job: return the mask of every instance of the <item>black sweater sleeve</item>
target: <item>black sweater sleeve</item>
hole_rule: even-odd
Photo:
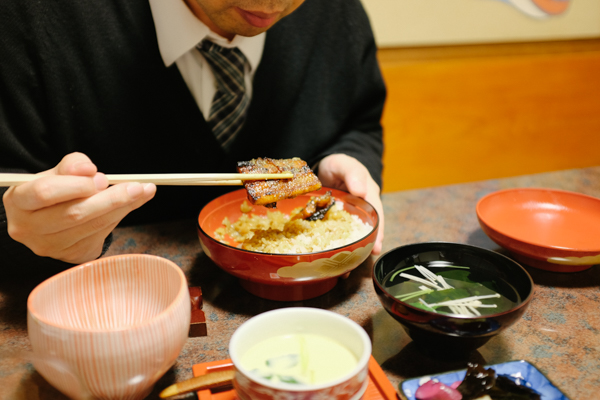
[[[318,156],[319,159],[331,154],[340,153],[349,155],[357,159],[366,166],[375,181],[382,187],[382,178],[383,133],[380,121],[386,96],[386,92],[376,56],[376,48],[374,42],[370,41],[366,44],[360,67],[360,78],[356,80],[355,97],[342,133],[335,142]]]

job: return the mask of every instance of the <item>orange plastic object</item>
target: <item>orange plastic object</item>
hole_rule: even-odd
[[[493,241],[510,251],[516,260],[536,268],[558,272],[575,272],[585,270],[596,264],[600,264],[600,199],[578,193],[559,190],[539,188],[520,188],[504,190],[492,193],[482,198],[477,205],[477,214],[482,229]]]
[[[211,201],[199,213],[197,226],[199,239],[205,254],[224,271],[238,278],[242,287],[258,297],[279,301],[300,301],[320,296],[334,288],[339,278],[353,270],[369,257],[377,235],[378,215],[374,207],[364,200],[346,192],[329,188],[324,189],[277,202],[277,210],[289,215],[296,207],[304,207],[312,196],[321,196],[330,190],[336,201],[344,204],[344,210],[372,226],[372,230],[362,238],[352,243],[333,249],[311,253],[295,254],[274,254],[251,251],[237,248],[238,243],[232,239],[226,244],[215,238],[215,230],[221,227],[225,216],[232,222],[238,220],[243,213],[241,206],[248,196],[245,189],[230,192]],[[252,206],[252,214],[264,216],[268,211],[264,206]]]
[[[371,356],[369,363],[369,384],[362,400],[398,400],[397,392],[375,359]],[[207,373],[225,369],[234,368],[230,359],[192,365],[194,376],[199,376]],[[239,400],[234,389],[220,391],[202,390],[197,392],[198,400]]]

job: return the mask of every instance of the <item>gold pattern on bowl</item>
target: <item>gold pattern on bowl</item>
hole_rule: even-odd
[[[600,264],[600,254],[595,256],[573,257],[551,257],[546,260],[550,263],[565,265],[593,265]]]
[[[323,258],[310,262],[301,262],[291,266],[282,267],[278,269],[277,274],[282,277],[299,279],[306,278],[323,278],[339,276],[353,269],[368,257],[373,247],[373,243],[369,243],[364,247],[358,248],[352,252],[344,251],[338,253],[329,258]]]

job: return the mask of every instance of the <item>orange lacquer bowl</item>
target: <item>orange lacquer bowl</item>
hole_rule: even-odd
[[[319,252],[300,254],[272,254],[245,250],[235,247],[239,244],[232,240],[227,244],[215,239],[215,231],[222,226],[222,221],[227,216],[233,223],[243,214],[240,208],[248,194],[244,188],[221,196],[207,204],[201,211],[198,218],[198,235],[204,252],[223,270],[239,278],[241,285],[249,292],[259,297],[279,301],[297,301],[317,297],[331,290],[336,284],[339,277],[351,271],[361,264],[370,255],[377,234],[378,220],[377,212],[369,203],[362,199],[339,190],[325,188],[321,190],[278,202],[277,209],[287,214],[296,208],[305,206],[311,196],[320,196],[330,189],[337,202],[343,202],[344,210],[359,217],[362,221],[372,226],[371,232],[359,240],[345,246]],[[253,206],[252,214],[266,215],[267,209],[261,206]]]
[[[557,272],[575,272],[584,270],[600,263],[600,199],[575,192],[542,188],[519,188],[497,191],[484,197],[477,203],[477,215],[483,231],[495,242],[509,251],[516,260],[532,267]]]

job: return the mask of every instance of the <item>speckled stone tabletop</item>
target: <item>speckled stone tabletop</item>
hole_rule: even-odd
[[[282,307],[303,306],[325,308],[346,316],[363,326],[373,340],[373,354],[396,389],[402,380],[423,375],[465,368],[468,360],[491,364],[523,359],[533,363],[572,400],[590,400],[599,398],[600,378],[600,265],[576,274],[553,273],[526,267],[535,282],[534,298],[522,319],[464,359],[436,359],[420,353],[398,323],[383,310],[376,296],[371,279],[371,268],[377,257],[372,256],[327,294],[311,300],[286,303],[260,299],[244,291],[235,278],[225,273],[203,254],[196,235],[195,220],[155,225],[119,228],[115,231],[113,244],[107,255],[130,253],[148,253],[171,259],[183,269],[191,286],[200,286],[203,292],[204,306],[208,324],[208,336],[188,339],[175,365],[159,381],[148,399],[156,399],[160,391],[172,383],[191,378],[193,364],[228,358],[228,342],[235,329],[247,319],[262,312]],[[428,241],[445,241],[471,244],[507,254],[486,236],[479,226],[475,211],[477,201],[486,194],[503,189],[517,187],[545,187],[574,191],[600,198],[600,167],[595,167],[385,194],[383,198],[385,213],[385,229],[384,252],[405,244]],[[33,276],[26,280],[14,281],[3,279],[0,283],[0,400],[35,399],[57,400],[66,398],[46,382],[35,370],[31,363],[31,350],[26,328],[26,297],[41,278]],[[195,399],[195,393],[182,397]]]

